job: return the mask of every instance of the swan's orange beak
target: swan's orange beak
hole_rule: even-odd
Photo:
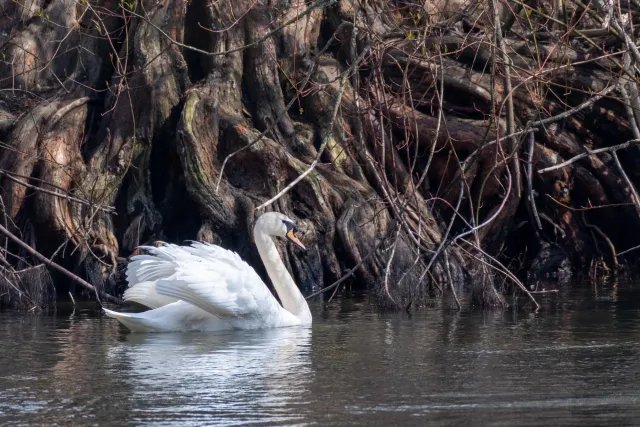
[[[300,241],[294,234],[294,231],[295,230],[291,229],[287,232],[286,236],[288,240],[289,240],[296,245],[304,250],[306,250],[305,246]]]

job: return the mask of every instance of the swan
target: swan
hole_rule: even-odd
[[[133,332],[159,332],[214,331],[233,329],[255,329],[311,325],[312,317],[307,303],[281,259],[272,237],[284,238],[304,249],[303,245],[294,233],[298,230],[293,220],[280,213],[268,212],[260,216],[254,225],[254,240],[260,256],[282,304],[278,302],[256,272],[234,252],[206,242],[192,242],[190,246],[181,246],[162,242],[157,246],[140,246],[149,253],[134,256],[127,269],[126,275],[129,286],[123,297],[125,301],[131,301],[147,306],[150,310],[140,313],[124,313],[102,308],[108,316],[116,319]]]

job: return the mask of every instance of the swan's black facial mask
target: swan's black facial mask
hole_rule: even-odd
[[[283,220],[282,222],[284,223],[287,229],[286,236],[287,239],[299,247],[306,250],[305,246],[301,243],[299,239],[295,236],[295,232],[299,231],[298,230],[297,226],[291,222],[289,221]]]

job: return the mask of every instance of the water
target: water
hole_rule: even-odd
[[[313,307],[315,323],[311,330],[290,328],[270,331],[141,335],[126,333],[115,321],[88,309],[61,310],[53,317],[0,312],[0,425],[38,424],[81,425],[314,425],[547,426],[615,426],[640,425],[640,290],[623,286],[605,289],[572,289],[561,295],[545,295],[541,313],[461,312],[436,308],[417,314],[375,314],[364,302],[344,301]]]

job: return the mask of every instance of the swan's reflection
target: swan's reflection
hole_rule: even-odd
[[[311,329],[294,327],[253,331],[232,331],[214,334],[199,333],[179,334],[126,334],[124,341],[109,350],[109,360],[122,381],[131,388],[134,412],[144,412],[145,420],[153,413],[159,420],[170,421],[172,414],[184,421],[185,418],[206,420],[208,425],[217,421],[226,424],[253,422],[290,422],[302,416],[305,395],[313,375],[310,358]]]

